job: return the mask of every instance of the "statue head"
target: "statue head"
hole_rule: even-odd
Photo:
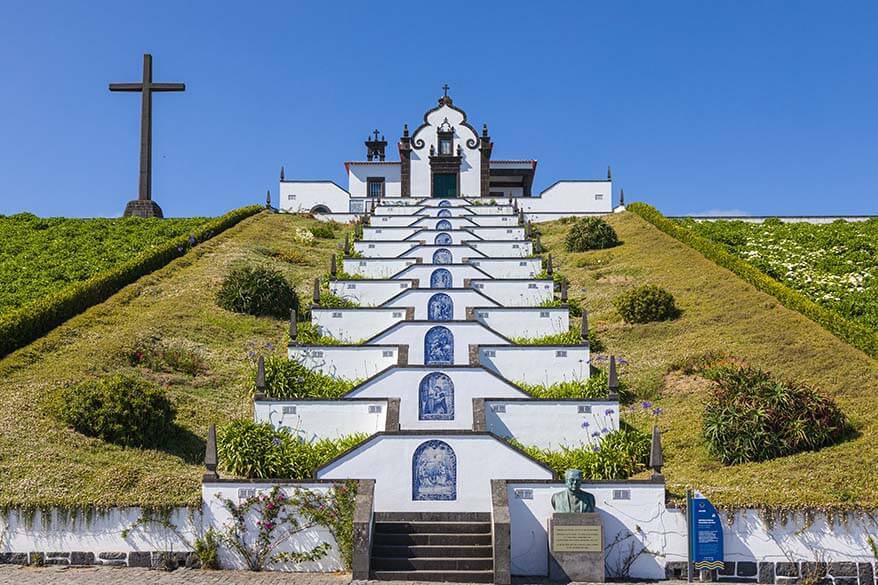
[[[568,469],[565,473],[565,483],[567,487],[570,492],[578,492],[580,488],[582,481],[582,471],[575,469]]]

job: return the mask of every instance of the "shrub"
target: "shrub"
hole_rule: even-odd
[[[325,239],[331,239],[335,238],[335,232],[333,229],[332,225],[322,223],[317,225],[311,226],[309,229],[310,233],[316,238]]]
[[[139,377],[128,374],[119,374],[110,378],[91,380],[61,388],[51,397],[50,409],[58,419],[83,434],[124,446],[139,447],[158,445],[170,429],[175,411],[164,392]]]
[[[307,398],[327,398],[332,399],[339,398],[353,389],[360,382],[335,378],[310,369],[299,363],[281,356],[269,356],[265,361],[265,371],[266,393],[270,397],[280,399]],[[255,389],[255,368],[251,376],[251,387]]]
[[[752,368],[732,365],[704,369],[704,375],[715,382],[712,392],[706,403],[702,430],[711,454],[726,464],[763,461],[804,451],[817,449],[834,443],[845,437],[850,430],[850,426],[843,413],[832,400],[821,395],[812,388],[784,383],[773,379],[768,373]]]
[[[286,429],[276,429],[268,422],[259,423],[248,420],[239,419],[231,422],[222,429],[218,435],[217,446],[219,458],[224,470],[236,476],[254,479],[272,479],[276,478],[305,479],[312,478],[315,470],[364,440],[368,435],[355,434],[335,439],[322,439],[310,443],[301,440]]]
[[[619,241],[615,231],[603,218],[593,217],[584,217],[577,220],[570,228],[565,238],[566,250],[572,252],[581,252],[591,250],[608,248],[618,245]]]
[[[0,357],[36,339],[86,309],[104,301],[123,287],[171,262],[190,251],[189,236],[181,236],[162,245],[143,252],[130,260],[83,281],[46,296],[0,318]],[[205,241],[240,222],[244,219],[261,211],[261,206],[250,206],[235,210],[205,224],[192,235],[197,243]]]
[[[217,304],[228,311],[259,316],[273,316],[279,318],[288,318],[291,309],[298,310],[298,299],[296,293],[281,273],[271,269],[258,266],[242,266],[233,269],[225,278],[217,295]]]
[[[360,306],[351,300],[338,296],[326,290],[321,290],[319,306],[322,308],[356,308]]]
[[[615,299],[613,303],[616,309],[627,323],[644,323],[656,321],[670,320],[676,318],[679,314],[673,296],[667,291],[655,285],[644,285],[624,293]]]
[[[510,441],[523,450],[530,456],[551,468],[557,475],[562,477],[567,469],[578,469],[582,471],[584,480],[598,480],[625,479],[646,469],[648,462],[650,446],[650,437],[644,432],[624,424],[620,429],[605,434],[599,444],[582,444],[570,447],[562,447],[558,450],[545,449],[532,446],[523,446],[515,441]]]
[[[627,205],[627,209],[653,225],[660,230],[693,248],[715,263],[733,272],[738,276],[758,289],[774,296],[783,305],[808,317],[838,337],[874,358],[878,358],[878,336],[866,327],[847,319],[836,312],[821,306],[808,298],[803,294],[773,279],[742,259],[736,257],[721,244],[712,242],[669,220],[654,208],[644,203],[637,202]]]

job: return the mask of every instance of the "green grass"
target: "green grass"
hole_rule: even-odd
[[[70,284],[83,281],[96,274],[130,259],[139,253],[178,237],[191,234],[211,218],[148,219],[136,218],[97,219],[55,218],[39,218],[30,214],[18,214],[0,217],[0,315],[23,306],[31,301],[64,288]]]
[[[878,426],[875,393],[878,388],[878,362],[787,307],[633,214],[624,212],[608,218],[623,242],[621,246],[594,252],[566,253],[563,239],[569,225],[558,222],[541,224],[543,244],[549,247],[560,272],[571,280],[570,295],[589,310],[590,322],[606,346],[605,352],[624,357],[630,364],[620,368],[620,375],[641,398],[656,400],[666,413],[661,417],[668,487],[674,497],[682,498],[687,487],[698,488],[723,507],[758,506],[780,509],[857,509],[878,507],[878,482],[874,481],[878,456]],[[731,354],[780,377],[812,385],[835,400],[856,427],[857,437],[835,446],[759,463],[725,466],[711,457],[701,436],[701,420],[706,389],[702,380],[670,372],[671,365],[710,351]],[[624,291],[646,283],[662,286],[673,294],[682,313],[677,320],[639,325],[625,324],[613,308],[612,300]]]
[[[80,507],[199,505],[205,435],[210,423],[222,424],[234,418],[252,416],[247,381],[256,352],[283,352],[282,341],[289,325],[283,320],[234,314],[216,306],[215,293],[229,268],[244,260],[278,268],[293,282],[302,298],[309,298],[313,279],[324,271],[330,254],[337,251],[337,240],[315,240],[310,246],[294,241],[294,228],[315,226],[317,222],[300,216],[261,214],[246,220],[116,294],[107,301],[80,314],[37,341],[0,360],[0,508],[49,506]],[[138,368],[149,380],[166,388],[176,408],[175,430],[160,449],[126,449],[76,433],[46,414],[43,403],[57,385],[131,369],[130,351],[144,335],[156,335],[170,343],[196,349],[206,367],[195,375],[168,367],[156,372],[146,367]],[[266,256],[265,250],[277,250],[275,257]]]

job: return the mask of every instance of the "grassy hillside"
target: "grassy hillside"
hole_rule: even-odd
[[[609,352],[622,356],[630,363],[622,369],[622,377],[633,384],[641,398],[656,400],[664,410],[661,422],[666,460],[665,474],[672,494],[683,495],[687,487],[698,488],[723,506],[756,505],[784,508],[853,508],[878,506],[878,465],[878,422],[875,417],[878,386],[878,363],[803,316],[780,305],[773,299],[631,213],[609,217],[623,244],[610,250],[581,253],[565,253],[562,239],[569,225],[556,222],[542,225],[543,243],[548,246],[562,273],[572,281],[570,297],[581,299]],[[857,427],[858,437],[818,452],[803,453],[767,462],[726,467],[710,458],[699,434],[705,387],[699,380],[668,373],[672,364],[709,351],[725,352],[741,358],[776,375],[812,385],[834,398]],[[646,283],[656,284],[672,291],[684,313],[676,321],[638,325],[626,325],[612,308],[612,299],[629,288]]]
[[[0,361],[0,507],[54,505],[81,506],[198,504],[207,424],[250,415],[251,407],[242,382],[255,351],[268,351],[281,340],[288,324],[284,321],[233,314],[217,307],[213,299],[219,284],[230,266],[242,260],[263,263],[281,269],[295,285],[304,302],[309,302],[312,278],[326,271],[329,255],[335,251],[338,240],[316,240],[308,246],[295,240],[295,229],[319,223],[302,217],[260,213],[207,242],[61,326],[39,340]],[[177,429],[160,450],[123,449],[73,432],[44,414],[43,403],[50,390],[62,384],[131,368],[129,357],[133,345],[147,335],[196,350],[204,359],[207,370],[194,376],[138,368],[145,377],[166,387],[177,409]]]

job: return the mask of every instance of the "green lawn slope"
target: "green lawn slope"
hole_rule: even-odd
[[[315,240],[310,246],[294,240],[295,230],[319,223],[303,217],[260,213],[197,247],[165,267],[129,285],[103,303],[89,309],[37,341],[0,360],[0,508],[50,506],[81,507],[198,505],[205,438],[209,422],[222,423],[234,417],[251,415],[252,404],[244,390],[253,352],[277,350],[288,324],[284,321],[233,314],[217,307],[213,298],[228,267],[242,260],[270,265],[283,271],[295,285],[304,303],[309,304],[313,278],[327,271],[330,254],[337,251],[338,240]],[[167,439],[165,449],[124,449],[71,431],[44,413],[43,400],[58,385],[130,368],[126,352],[137,337],[148,333],[193,344],[206,355],[207,373],[193,377],[138,368],[144,376],[167,389],[177,409],[177,430]],[[269,257],[267,248],[289,252],[288,261]]]
[[[582,253],[565,253],[563,239],[569,225],[558,222],[540,225],[544,241],[561,272],[571,280],[570,298],[581,299],[608,352],[630,360],[620,374],[633,385],[642,398],[654,400],[665,410],[660,421],[665,452],[665,474],[671,494],[682,498],[686,488],[697,488],[724,507],[755,506],[779,509],[849,509],[878,508],[878,362],[839,339],[809,319],[785,307],[778,302],[630,212],[608,217],[623,243],[614,249]],[[781,377],[809,384],[835,399],[857,428],[858,435],[850,441],[828,448],[765,462],[727,467],[710,458],[700,434],[705,386],[700,380],[668,373],[673,363],[710,351],[726,352]],[[629,288],[646,283],[658,284],[672,292],[684,314],[676,321],[638,325],[626,325],[612,308],[612,299]]]

